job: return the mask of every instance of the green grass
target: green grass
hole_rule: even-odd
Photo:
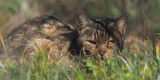
[[[156,80],[158,76],[160,70],[159,66],[160,60],[159,55],[155,53],[153,53],[155,49],[153,49],[154,47],[149,48],[145,47],[143,50],[137,43],[136,49],[133,51],[126,48],[125,48],[123,53],[119,55],[115,52],[113,58],[111,59],[106,60],[102,61],[88,58],[82,62],[85,62],[86,64],[82,66],[82,64],[78,61],[75,62],[70,60],[71,64],[65,65],[64,59],[68,58],[66,57],[59,57],[58,61],[54,61],[50,60],[47,54],[43,51],[39,52],[39,56],[35,56],[32,61],[25,61],[25,59],[24,58],[24,62],[17,65],[11,61],[7,60],[4,62],[3,66],[4,67],[0,66],[0,80],[8,79],[13,80],[75,80],[73,79],[80,80],[129,80]],[[155,55],[157,56],[152,56]]]
[[[119,55],[115,51],[113,57],[114,58],[103,61],[96,60],[90,59],[85,60],[86,64],[86,65],[81,66],[83,65],[78,61],[77,62],[71,61],[72,64],[68,65],[64,65],[63,66],[65,57],[61,57],[56,61],[51,61],[47,54],[43,51],[39,52],[39,56],[34,57],[34,59],[30,61],[26,61],[25,58],[23,63],[16,64],[8,58],[7,54],[6,56],[6,60],[2,61],[0,61],[0,80],[74,80],[72,79],[81,80],[107,80],[105,79],[112,80],[157,80],[158,74],[160,74],[160,55],[155,53],[160,53],[160,52],[157,52],[160,48],[158,47],[156,52],[155,42],[153,40],[151,47],[141,47],[140,45],[136,44],[133,49],[127,50],[129,49],[125,48],[123,54]],[[66,0],[58,1],[54,3],[43,0],[37,2],[38,5],[44,6],[39,8],[39,12],[41,12],[41,14],[47,14],[49,13],[57,18],[62,17],[62,19],[72,13],[76,9],[73,7],[75,7],[83,5],[85,6],[80,8],[87,16],[92,16],[90,17],[98,16],[117,17],[121,14],[125,13],[126,12],[129,16],[129,25],[128,30],[131,31],[135,31],[139,30],[139,27],[143,27],[142,28],[142,33],[144,28],[150,27],[148,28],[152,30],[156,33],[160,32],[159,24],[160,26],[159,6],[160,0],[151,1],[146,2],[146,0],[137,0],[131,1],[131,5],[129,10],[125,11],[124,4],[124,2],[115,0],[101,0],[103,1],[93,0],[86,4],[82,2],[86,1],[84,0],[75,1]],[[3,27],[9,21],[10,17],[14,16],[17,12],[18,14],[21,4],[22,0],[17,0],[13,1],[7,0],[3,0],[5,1],[0,1],[0,12],[3,14],[0,14],[0,27]],[[4,51],[6,51],[4,44],[3,45]],[[68,9],[64,10],[64,7],[68,7]],[[79,5],[79,3],[83,3],[83,4]],[[74,6],[70,4],[75,4],[75,6]],[[145,32],[148,33],[150,32]],[[145,36],[148,34],[144,35]]]

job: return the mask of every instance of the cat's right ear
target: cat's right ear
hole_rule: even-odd
[[[78,28],[78,29],[82,29],[86,27],[87,25],[91,23],[90,19],[83,14],[79,12],[77,14],[77,22],[76,20]]]

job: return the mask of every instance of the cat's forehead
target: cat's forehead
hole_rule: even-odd
[[[113,37],[114,36],[113,31],[113,30],[109,28],[111,24],[113,24],[116,20],[112,18],[102,17],[97,17],[95,18],[91,18],[93,22],[94,20],[94,23],[102,24],[95,27],[99,27],[97,28],[96,29],[98,33],[97,34],[99,37],[99,39],[107,40]]]
[[[116,19],[104,17],[96,17],[92,18],[89,18],[96,23],[101,24],[104,26],[106,26],[116,21],[114,20]]]

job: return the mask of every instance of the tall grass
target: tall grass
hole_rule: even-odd
[[[39,56],[35,56],[32,60],[21,63],[17,66],[16,64],[11,61],[6,64],[3,64],[3,67],[1,67],[0,75],[0,79],[2,80],[6,79],[13,80],[108,80],[155,80],[157,79],[159,72],[159,61],[160,63],[159,55],[156,55],[156,57],[152,56],[154,55],[153,51],[152,51],[154,47],[146,47],[142,48],[141,46],[137,44],[135,49],[136,50],[131,50],[127,48],[124,49],[123,53],[119,54],[115,51],[112,59],[105,60],[103,61],[95,59],[91,59],[89,58],[83,61],[84,64],[82,65],[81,61],[71,61],[71,63],[67,65],[65,65],[65,63],[64,59],[69,57],[62,57],[62,56],[58,58],[58,61],[54,62],[50,60],[49,59],[47,53],[46,54],[44,50],[39,52]]]

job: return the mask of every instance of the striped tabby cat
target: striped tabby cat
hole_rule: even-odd
[[[123,15],[116,19],[108,18],[104,17],[104,18],[100,17],[94,18],[89,18],[84,15],[85,14],[79,13],[77,15],[77,25],[78,29],[74,29],[69,26],[69,25],[63,23],[57,19],[53,17],[47,16],[40,17],[27,21],[18,27],[13,30],[4,40],[4,42],[8,56],[13,57],[14,56],[16,60],[18,56],[27,55],[31,56],[34,55],[38,55],[39,51],[41,50],[45,50],[52,58],[56,59],[57,56],[66,55],[69,51],[72,55],[77,56],[82,55],[90,55],[94,54],[94,56],[99,57],[102,59],[106,59],[111,57],[113,53],[114,48],[121,51],[123,50],[124,37],[126,29],[127,23],[127,16]],[[0,54],[1,59],[5,58],[4,57],[4,48],[3,50],[1,45]],[[35,46],[38,47],[38,51],[37,48],[35,50]]]
[[[127,16],[123,15],[116,19],[108,18],[104,17],[90,18],[86,17],[84,14],[80,13],[79,12],[77,18],[78,32],[77,39],[73,40],[73,43],[71,45],[71,49],[75,48],[74,49],[77,51],[73,53],[78,53],[83,52],[84,55],[89,55],[94,53],[102,59],[106,59],[112,57],[113,52],[114,48],[117,50],[118,50],[122,51],[123,49],[124,38],[126,30],[127,24]]]

